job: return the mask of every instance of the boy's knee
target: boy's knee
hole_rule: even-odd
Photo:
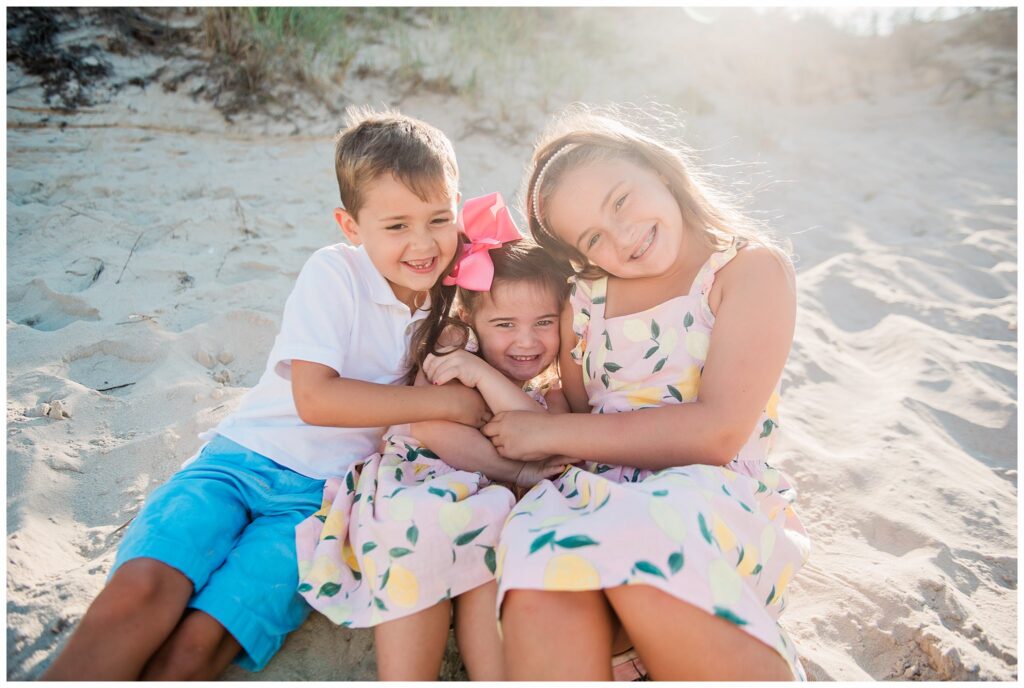
[[[228,638],[226,631],[220,625],[189,623],[187,618],[172,635],[147,667],[141,679],[146,680],[207,680],[215,677],[222,668],[219,661],[221,647]]]
[[[191,583],[188,578],[174,568],[154,559],[141,558],[128,561],[117,570],[107,585],[102,596],[104,606],[115,612],[119,610],[129,613],[142,611],[191,593]]]

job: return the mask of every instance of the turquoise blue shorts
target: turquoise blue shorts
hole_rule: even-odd
[[[168,482],[153,492],[128,530],[119,549],[111,574],[128,560],[143,557],[156,559],[182,572],[193,582],[195,592],[187,606],[208,613],[227,629],[244,649],[234,661],[250,671],[260,671],[279,649],[287,634],[299,627],[311,609],[296,591],[298,580],[295,545],[295,526],[320,508],[324,481],[300,475],[219,435],[205,446],[197,460],[176,473]]]

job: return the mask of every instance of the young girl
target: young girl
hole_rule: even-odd
[[[354,465],[343,477],[327,483],[322,509],[297,527],[300,588],[308,602],[338,625],[374,628],[379,678],[436,680],[446,644],[453,598],[455,602],[456,637],[471,679],[503,679],[501,648],[494,614],[497,535],[515,500],[511,492],[491,479],[526,487],[565,468],[559,461],[522,463],[501,458],[475,427],[444,421],[390,427],[383,450]],[[449,283],[458,283],[457,319],[437,320],[419,333],[417,384],[442,385],[454,379],[479,391],[492,411],[512,410],[543,411],[547,405],[569,411],[559,391],[528,386],[531,381],[544,379],[559,350],[559,315],[567,292],[567,276],[542,249],[520,238],[498,194],[465,202],[463,223],[470,242]],[[437,356],[438,339],[465,345],[471,327],[480,348],[476,354],[460,348]]]
[[[573,467],[555,481],[541,481],[516,505],[501,536],[499,550],[499,604],[510,679],[608,679],[608,658],[617,635],[624,647],[632,644],[654,679],[780,679],[804,676],[794,646],[778,624],[788,583],[807,558],[809,544],[791,504],[795,492],[765,458],[777,431],[777,388],[794,329],[795,299],[792,269],[786,256],[710,194],[679,153],[611,118],[585,112],[572,115],[536,149],[527,194],[531,230],[539,244],[578,271],[562,321],[561,375],[564,393],[575,413],[558,415],[499,413],[483,429],[503,457],[525,460],[568,454],[588,461],[584,468]]]

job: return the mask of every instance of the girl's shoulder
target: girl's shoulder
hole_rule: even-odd
[[[764,280],[770,282],[781,279],[790,283],[795,280],[795,269],[789,256],[779,249],[763,244],[751,242],[737,244],[734,256],[717,270],[716,282],[727,286],[730,282],[749,281],[760,283]]]
[[[720,267],[716,272],[713,286],[707,294],[707,305],[713,317],[727,293],[743,292],[760,301],[791,295],[795,298],[795,271],[792,261],[785,253],[773,247],[751,242],[737,246],[734,256]]]

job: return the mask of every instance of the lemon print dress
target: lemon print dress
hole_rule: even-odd
[[[497,538],[515,500],[510,489],[490,482],[482,473],[455,469],[409,435],[408,425],[390,427],[384,438],[384,450],[352,465],[344,476],[326,481],[321,510],[295,527],[300,591],[309,604],[340,626],[363,628],[410,615],[494,580],[497,562]],[[527,390],[528,394],[546,407],[541,391]]]
[[[570,468],[555,480],[541,481],[517,503],[505,524],[498,546],[499,610],[503,596],[510,588],[562,591],[594,590],[632,584],[649,585],[733,623],[779,652],[798,679],[805,677],[793,644],[777,621],[786,604],[787,585],[809,556],[809,541],[792,505],[796,492],[781,473],[765,462],[778,430],[776,391],[736,458],[724,466],[694,465],[653,471],[626,466],[592,463]],[[578,343],[572,356],[582,367],[592,413],[613,413],[696,400],[714,318],[706,300],[718,270],[736,255],[736,246],[713,254],[698,274],[688,294],[667,301],[641,313],[611,318],[603,316],[607,279],[574,280],[570,294]]]

